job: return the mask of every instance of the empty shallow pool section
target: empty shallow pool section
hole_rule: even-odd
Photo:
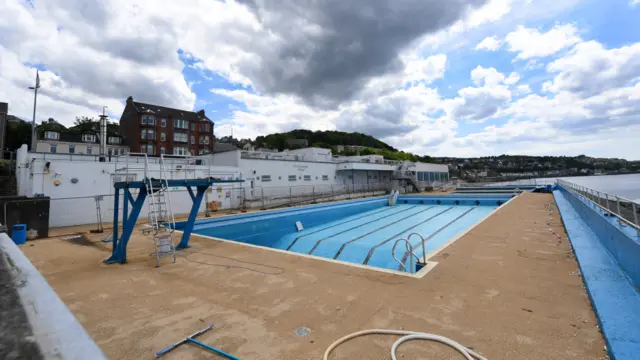
[[[396,204],[390,206],[386,197],[309,206],[224,217],[197,221],[194,227],[194,233],[201,235],[352,263],[393,270],[416,272],[416,267],[411,268],[411,254],[406,243],[402,242],[392,251],[397,241],[415,233],[420,234],[409,239],[413,254],[421,258],[424,250],[427,254],[441,247],[493,212],[497,208],[509,200],[513,195],[499,195],[489,196],[446,195],[442,196],[408,195],[399,197]],[[297,221],[304,228],[298,232]],[[179,231],[183,224],[179,223],[175,225]]]

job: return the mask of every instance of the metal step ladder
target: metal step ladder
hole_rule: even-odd
[[[396,240],[392,248],[392,256],[395,261],[399,264],[399,270],[403,270],[407,272],[412,273],[416,272],[418,266],[420,269],[426,265],[426,255],[425,240],[423,236],[413,231],[407,238],[401,238]],[[408,269],[404,262],[399,259],[395,256],[395,250],[397,245],[402,242],[405,244],[405,250],[408,255],[409,265]],[[411,237],[415,235],[421,239],[421,243],[423,255],[422,258],[418,257],[414,252],[413,246],[410,241]],[[416,261],[414,264],[414,258]]]
[[[172,210],[170,192],[168,186],[168,179],[164,167],[164,156],[162,153],[160,159],[160,179],[154,179],[149,176],[148,158],[145,153],[145,185],[148,196],[148,211],[150,230],[153,236],[155,250],[153,254],[156,258],[156,267],[160,266],[160,259],[165,257],[172,256],[174,264],[176,260],[175,247],[173,239],[173,234],[175,227],[175,218]]]

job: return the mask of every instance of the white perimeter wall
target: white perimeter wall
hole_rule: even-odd
[[[18,169],[19,195],[33,196],[37,194],[43,194],[51,198],[49,224],[52,227],[92,224],[97,222],[95,195],[105,196],[101,202],[102,222],[110,224],[113,220],[114,190],[113,185],[114,181],[123,181],[125,176],[123,172],[115,172],[116,164],[110,163],[37,159],[33,161],[24,158]],[[171,168],[166,171],[170,178],[180,179],[189,178],[201,178],[209,176],[231,179],[239,178],[238,169],[233,167],[222,167],[192,166],[188,171],[177,169],[177,165],[166,165]],[[220,201],[223,209],[238,206],[238,197],[242,195],[241,184],[222,184],[209,189],[199,211],[206,210],[206,201]],[[192,201],[185,187],[170,188],[172,208],[176,215],[189,213],[192,205]],[[144,176],[144,169],[130,169],[129,177],[140,181]],[[139,218],[146,219],[148,212],[148,201],[146,201]],[[159,175],[159,164],[150,164],[151,171]],[[122,210],[123,195],[121,190],[120,206]],[[25,167],[24,163],[29,163],[29,167]],[[44,169],[49,162],[48,170]],[[76,179],[75,184],[71,179]]]

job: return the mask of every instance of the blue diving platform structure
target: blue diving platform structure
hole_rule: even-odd
[[[184,249],[189,247],[188,242],[193,229],[197,214],[203,199],[205,193],[209,187],[215,184],[234,183],[241,183],[245,180],[223,180],[214,178],[194,179],[160,179],[146,178],[142,181],[116,182],[114,185],[115,192],[114,201],[112,255],[107,259],[103,261],[107,264],[120,263],[127,263],[127,246],[143,206],[148,195],[148,189],[161,189],[163,186],[168,187],[186,187],[189,194],[193,202],[188,219],[185,223],[181,240],[176,249]],[[124,202],[122,210],[122,236],[118,234],[119,230],[118,226],[120,207],[119,209],[120,193],[122,189],[124,196]],[[132,196],[131,189],[137,189],[138,193],[136,199]],[[196,187],[196,193],[192,190]]]

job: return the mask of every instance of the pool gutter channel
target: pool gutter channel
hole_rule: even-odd
[[[489,217],[504,208],[512,201],[520,195],[511,198],[486,216],[478,221],[462,233],[443,244],[438,248],[428,254],[426,258],[421,262],[425,264],[420,271],[413,273],[360,264],[339,260],[313,255],[298,253],[281,249],[273,248],[245,243],[232,240],[194,233],[193,235],[206,239],[209,239],[233,244],[233,246],[242,246],[254,248],[263,251],[270,251],[277,252],[282,254],[328,262],[345,266],[353,267],[368,271],[374,271],[382,273],[400,276],[417,279],[421,279],[433,269],[437,266],[438,262],[429,260],[437,255],[444,249],[465,235]],[[182,233],[181,230],[176,229],[175,232]]]

